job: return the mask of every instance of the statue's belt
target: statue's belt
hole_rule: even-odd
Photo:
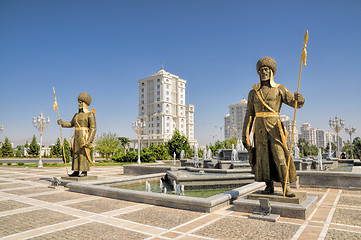
[[[84,130],[88,131],[88,127],[75,127],[75,130]]]
[[[279,117],[279,113],[277,112],[256,112],[256,117]]]

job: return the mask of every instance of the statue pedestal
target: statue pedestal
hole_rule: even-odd
[[[315,208],[317,203],[317,196],[311,196],[304,192],[295,192],[296,196],[294,197],[283,197],[283,192],[276,192],[273,194],[263,194],[262,195],[260,191],[256,191],[233,202],[235,211],[246,212],[252,213],[260,211],[260,203],[259,198],[268,198],[270,202],[272,214],[277,214],[283,217],[303,219],[307,219],[312,212]]]
[[[85,181],[96,180],[99,178],[96,176],[91,176],[87,175],[89,176],[79,177],[69,177],[71,176],[67,177],[68,176],[64,177],[61,177],[62,180],[77,181]]]

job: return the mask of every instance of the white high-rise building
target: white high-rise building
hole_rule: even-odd
[[[319,147],[324,148],[326,147],[328,143],[328,139],[329,133],[322,129],[317,129],[316,132],[316,146]]]
[[[239,139],[243,138],[242,137],[242,133],[244,118],[246,114],[247,106],[247,101],[243,98],[241,101],[235,104],[229,105],[229,114],[228,114],[224,117],[225,123],[224,131],[225,137],[225,139],[229,139],[235,137]]]
[[[185,105],[185,90],[186,80],[178,78],[180,77],[167,72],[162,68],[160,71],[154,74],[149,77],[138,80],[139,86],[139,109],[138,118],[145,123],[145,127],[141,135],[141,139],[142,147],[147,147],[152,143],[156,145],[158,144],[167,142],[172,136],[175,129],[178,129],[181,134],[187,137],[191,146],[192,146],[198,142],[194,138],[194,105]]]
[[[313,128],[312,129],[310,124],[306,122],[302,124],[299,138],[303,138],[304,139],[312,145],[316,145],[316,129]]]

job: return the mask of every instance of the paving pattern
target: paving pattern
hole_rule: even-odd
[[[1,166],[0,171],[0,239],[84,239],[88,240],[97,239],[185,239],[189,240],[214,239],[306,239],[361,239],[361,191],[355,191],[335,189],[328,189],[302,188],[294,191],[305,191],[319,197],[318,206],[307,220],[284,218],[280,218],[277,223],[272,223],[248,218],[249,213],[235,212],[231,205],[211,213],[202,213],[156,206],[145,204],[71,192],[61,186],[51,189],[49,179],[66,175],[64,168],[26,168]],[[91,167],[91,175],[97,175],[99,179],[112,179],[126,177],[121,166],[117,167]]]

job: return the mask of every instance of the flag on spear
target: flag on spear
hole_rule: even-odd
[[[58,105],[57,107],[57,101],[55,100],[53,105],[53,109],[54,111],[57,110]]]

